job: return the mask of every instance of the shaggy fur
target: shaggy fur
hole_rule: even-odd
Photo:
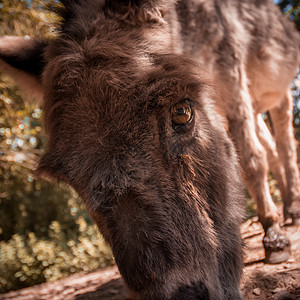
[[[39,165],[38,173],[69,183],[82,196],[91,215],[111,247],[121,273],[134,299],[241,299],[239,288],[242,264],[242,250],[239,229],[243,199],[235,149],[224,128],[228,128],[239,152],[246,182],[250,192],[257,202],[260,219],[266,229],[277,223],[277,212],[268,190],[266,149],[272,158],[279,162],[279,155],[284,157],[286,147],[294,144],[291,133],[290,119],[285,120],[288,136],[282,128],[280,134],[290,138],[283,143],[278,155],[272,136],[257,115],[262,111],[270,108],[275,122],[286,102],[284,97],[296,65],[298,50],[290,40],[294,34],[292,28],[270,1],[212,1],[126,0],[122,1],[66,0],[56,10],[62,18],[59,36],[45,45],[34,40],[27,42],[33,46],[20,51],[20,38],[14,38],[15,46],[6,47],[5,39],[0,40],[0,58],[16,68],[28,65],[27,60],[43,56],[43,61],[34,64],[43,66],[42,82],[44,89],[44,120],[47,137],[47,150]],[[283,189],[289,200],[285,200],[287,216],[293,203],[298,203],[299,189],[296,185],[299,179],[294,146],[280,168]],[[191,120],[181,127],[173,126],[172,109],[179,103],[186,103],[191,109]],[[22,69],[29,74],[33,72],[38,79],[41,71]]]

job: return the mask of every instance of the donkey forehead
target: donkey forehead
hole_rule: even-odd
[[[171,125],[170,106],[188,97],[195,105],[202,106],[203,101],[198,101],[198,97],[204,99],[208,91],[206,81],[200,78],[194,68],[195,63],[179,55],[148,55],[149,61],[141,67],[140,59],[136,60],[133,52],[131,56],[111,51],[110,55],[101,51],[101,47],[95,47],[95,52],[90,51],[86,53],[83,46],[74,45],[70,48],[65,48],[65,53],[50,57],[43,77],[46,90],[44,108],[44,123],[48,140],[48,150],[40,164],[40,169],[54,170],[54,176],[66,181],[75,187],[82,185],[82,178],[94,178],[94,174],[98,174],[103,180],[102,185],[114,187],[121,184],[127,178],[124,174],[134,170],[119,173],[125,164],[133,169],[137,165],[130,158],[143,157],[144,170],[152,165],[145,160],[159,146],[159,134],[168,130],[167,136],[173,136]]]
[[[70,105],[83,106],[88,103],[92,107],[98,106],[97,111],[102,110],[111,113],[120,111],[126,107],[128,113],[130,107],[133,112],[139,109],[151,106],[162,105],[168,106],[184,97],[197,97],[197,93],[203,81],[196,75],[194,62],[187,59],[179,55],[153,55],[146,54],[142,55],[137,52],[130,55],[125,53],[121,53],[120,49],[112,49],[110,54],[101,48],[96,47],[85,52],[85,47],[76,45],[70,52],[62,54],[51,59],[44,75],[45,85],[49,91],[47,101],[60,101]]]

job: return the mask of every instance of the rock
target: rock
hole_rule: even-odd
[[[273,299],[276,300],[291,300],[294,298],[292,298],[290,293],[286,290],[281,290],[275,289],[278,290],[274,296]]]
[[[253,290],[253,294],[259,296],[261,295],[261,291],[260,288],[256,288]]]

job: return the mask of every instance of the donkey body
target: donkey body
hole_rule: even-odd
[[[268,159],[275,162],[272,170],[279,180],[285,206],[285,216],[296,218],[299,198],[299,178],[291,122],[291,99],[288,92],[288,86],[297,65],[298,51],[292,40],[293,30],[271,1],[178,1],[158,0],[124,1],[64,1],[58,12],[63,18],[59,36],[50,42],[4,36],[0,41],[0,66],[12,75],[25,90],[33,86],[44,94],[44,113],[47,148],[38,168],[39,174],[56,178],[73,186],[85,201],[88,210],[111,247],[121,273],[134,299],[240,299],[239,285],[242,265],[242,250],[239,229],[243,199],[235,149],[225,130],[229,130],[238,151],[248,189],[256,201],[260,219],[266,231],[265,245],[271,260],[286,259],[289,242],[279,231],[277,211],[269,193],[267,181]],[[258,113],[270,109],[275,131],[277,146]],[[277,238],[274,246],[267,235],[275,233]]]
[[[243,1],[183,1],[179,3],[177,8],[180,32],[181,51],[190,54],[199,61],[205,70],[209,70],[218,86],[221,96],[217,104],[217,108],[225,118],[227,127],[238,151],[245,182],[249,192],[256,202],[258,216],[265,230],[264,244],[267,262],[274,263],[287,259],[289,255],[289,240],[280,233],[278,222],[278,212],[271,197],[267,180],[269,168],[278,182],[284,206],[283,210],[284,218],[297,222],[300,216],[300,189],[299,170],[297,164],[297,155],[292,124],[292,98],[289,85],[295,74],[299,61],[299,36],[292,24],[282,16],[277,7],[271,1],[259,1],[255,0]],[[260,114],[268,110],[275,133],[271,134]]]

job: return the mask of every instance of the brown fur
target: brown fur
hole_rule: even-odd
[[[55,65],[49,65],[50,76],[45,72],[46,86],[50,87],[48,99],[45,103],[45,125],[49,135],[49,150],[40,163],[40,172],[46,171],[75,187],[85,200],[89,210],[112,249],[121,273],[136,299],[180,299],[191,294],[191,299],[197,295],[213,299],[238,297],[238,288],[242,261],[238,226],[240,219],[239,203],[242,197],[235,185],[239,185],[234,163],[235,155],[230,142],[224,131],[217,126],[209,106],[210,89],[205,80],[199,78],[192,62],[179,56],[167,55],[153,57],[153,64],[143,71],[136,63],[133,55],[118,51],[119,58],[112,48],[108,59],[106,51],[105,69],[88,70],[80,69],[81,60],[70,66],[63,55],[61,60],[57,60],[57,74]],[[185,132],[177,133],[171,128],[170,107],[179,100],[187,98],[193,101],[196,123]],[[93,47],[91,62],[95,63],[95,56],[101,59],[103,48],[99,48],[99,52]],[[69,55],[73,63],[74,55]],[[234,265],[229,266],[229,259]],[[61,81],[63,86],[58,88]]]
[[[298,50],[290,40],[295,37],[292,28],[270,1],[207,1],[203,0],[171,1],[165,0],[91,1],[65,1],[64,6],[57,11],[63,18],[60,35],[44,48],[43,43],[32,42],[32,47],[20,53],[17,47],[5,48],[4,39],[0,40],[0,57],[14,68],[32,72],[25,67],[31,61],[35,61],[37,48],[43,53],[45,66],[43,73],[45,127],[48,141],[47,150],[39,165],[39,173],[50,175],[73,186],[83,198],[89,211],[113,251],[117,264],[134,299],[240,299],[239,289],[242,261],[242,255],[239,225],[241,220],[240,205],[242,200],[236,156],[231,142],[221,124],[228,128],[239,152],[247,186],[257,203],[260,219],[266,229],[277,224],[277,212],[269,193],[267,182],[267,157],[278,162],[278,171],[287,217],[299,199],[299,176],[295,158],[295,146],[286,157],[286,148],[294,145],[288,106],[284,98],[296,64]],[[286,107],[283,129],[277,136],[288,137],[287,143],[278,139],[278,153],[272,136],[257,114],[269,108],[275,121],[281,117],[280,107]],[[172,126],[171,108],[182,100],[189,102],[193,112],[193,120],[179,129]]]

